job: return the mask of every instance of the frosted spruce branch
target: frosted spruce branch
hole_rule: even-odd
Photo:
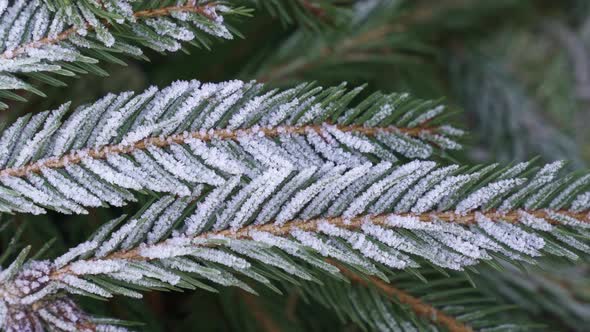
[[[304,281],[295,290],[304,300],[314,306],[321,305],[338,314],[338,316],[354,323],[364,330],[371,331],[386,331],[391,332],[403,330],[436,331],[440,330],[457,332],[478,331],[494,331],[535,330],[539,328],[539,324],[534,324],[524,311],[514,305],[499,301],[479,289],[481,285],[474,285],[470,276],[464,273],[443,273],[430,268],[422,268],[417,270],[392,273],[389,283],[378,278],[363,276],[349,270],[335,262],[331,262],[340,268],[349,281],[325,277],[321,279],[321,284],[311,281]],[[495,287],[490,285],[490,292],[494,292]],[[294,289],[286,285],[284,289]]]
[[[0,330],[8,332],[12,332],[31,331],[40,332],[48,330],[55,331],[79,331],[88,332],[105,331],[120,332],[127,331],[127,329],[117,326],[118,321],[114,320],[95,318],[89,315],[80,308],[77,303],[67,296],[59,296],[36,302],[34,306],[22,306],[19,304],[9,302],[12,300],[11,295],[1,294],[3,299],[0,302]]]
[[[47,330],[56,331],[109,331],[113,332],[124,331],[118,327],[124,321],[94,317],[85,312],[66,294],[55,294],[31,303],[27,303],[20,298],[22,294],[11,292],[15,289],[0,287],[0,330],[7,332],[36,331],[42,332]],[[11,264],[4,270],[0,264],[0,283],[4,285],[11,282],[25,261],[31,248],[29,246],[24,248]],[[18,243],[21,232],[17,230],[10,242],[9,247],[3,249],[0,261],[4,261],[15,249],[14,244]],[[20,275],[21,280],[33,279],[39,275]],[[6,227],[0,227],[0,234],[4,231]],[[42,255],[43,249],[34,256]]]
[[[67,117],[68,103],[57,109],[19,118],[0,134],[0,211],[11,212],[43,213],[47,208],[66,213],[86,213],[84,208],[107,204],[119,206],[135,198],[130,191],[146,190],[188,196],[202,185],[216,187],[237,174],[255,178],[266,170],[277,166],[298,169],[321,166],[326,162],[351,166],[384,160],[394,162],[401,158],[431,158],[444,149],[456,149],[461,146],[452,139],[463,132],[438,122],[446,113],[445,107],[437,102],[414,99],[405,94],[374,94],[353,106],[349,104],[363,88],[346,89],[344,85],[323,89],[312,84],[303,84],[287,90],[266,90],[263,85],[252,82],[233,81],[216,84],[180,81],[160,90],[152,87],[139,94],[128,92],[108,95],[95,103],[81,106]]]
[[[146,47],[162,52],[180,50],[184,41],[208,47],[210,40],[209,36],[230,40],[233,36],[224,20],[225,16],[245,13],[244,9],[234,9],[220,1],[181,1],[176,4],[159,7],[150,7],[149,2],[112,1],[98,2],[74,1],[68,5],[49,6],[38,0],[16,0],[12,6],[0,8],[0,98],[23,99],[9,90],[25,89],[43,96],[43,93],[30,84],[26,77],[56,85],[64,85],[45,73],[69,76],[91,72],[102,75],[107,74],[95,64],[101,61],[123,63],[115,56],[119,54],[136,57],[143,57],[141,47]],[[96,17],[96,12],[103,13],[102,17]],[[0,107],[7,107],[2,103]]]
[[[85,21],[82,25],[77,25],[66,29],[60,32],[55,32],[43,38],[26,42],[21,41],[21,44],[11,44],[0,56],[0,58],[7,59],[13,59],[28,53],[33,49],[39,49],[51,45],[57,44],[66,40],[75,35],[84,35],[100,26],[97,17],[89,17],[89,21]],[[197,5],[196,3],[141,10],[127,13],[126,21],[135,22],[138,20],[171,16],[175,13],[193,13],[198,14],[214,22],[218,17],[216,11],[216,3],[211,2],[201,5]],[[33,15],[36,10],[43,12],[48,9],[44,9],[40,1],[33,1],[28,5],[32,8],[24,8],[33,12],[31,13],[21,13],[21,15]],[[96,38],[104,38],[103,42],[109,47],[115,42],[115,38],[107,31],[103,32],[108,35]],[[77,5],[72,5],[69,9],[75,11],[69,14],[68,11],[63,9],[58,10],[65,12],[63,15],[72,15],[77,10]],[[84,17],[79,17],[73,20],[69,24],[80,24],[78,20],[82,20]],[[221,35],[227,38],[231,38],[230,33],[226,32]],[[130,11],[131,5],[122,1],[119,5],[125,4]],[[18,14],[15,18],[15,22],[19,20],[24,21]],[[91,15],[82,9],[83,14]],[[68,23],[63,22],[62,25],[67,27]],[[8,11],[16,9],[12,6]],[[14,27],[21,29],[25,27]],[[79,7],[84,5],[77,4]],[[8,35],[12,34],[9,30]]]
[[[391,332],[403,330],[462,331],[484,330],[488,328],[507,332],[517,327],[524,331],[532,327],[526,314],[514,306],[497,301],[475,288],[466,276],[461,273],[444,274],[428,268],[411,272],[395,272],[389,284],[376,277],[363,277],[341,266],[338,266],[348,280],[337,279],[326,276],[317,281],[300,281],[296,287],[286,282],[282,283],[279,288],[289,292],[283,297],[271,296],[267,292],[258,298],[243,291],[226,291],[222,298],[222,306],[230,308],[236,307],[235,295],[239,294],[248,305],[257,322],[264,321],[268,323],[257,325],[267,327],[266,331],[276,331],[284,326],[284,322],[295,324],[305,319],[308,312],[316,312],[318,307],[325,307],[337,316],[341,322],[352,322],[362,330]],[[273,308],[286,308],[285,314],[273,313]],[[502,327],[498,327],[498,322],[503,322]],[[292,310],[295,306],[300,310]]]
[[[16,275],[39,275],[34,281],[6,283],[4,287],[33,303],[59,290],[109,298],[115,294],[140,297],[135,288],[210,288],[207,282],[254,291],[240,276],[254,280],[273,289],[273,280],[316,280],[316,274],[338,276],[340,269],[326,262],[328,258],[353,271],[387,280],[384,270],[408,270],[431,265],[450,270],[468,270],[482,262],[496,266],[495,260],[520,261],[536,264],[541,258],[562,257],[574,261],[589,254],[588,233],[590,226],[589,174],[557,176],[563,164],[559,162],[536,168],[527,163],[501,168],[498,164],[467,169],[454,166],[439,167],[432,161],[415,161],[397,166],[387,162],[350,167],[327,164],[321,167],[301,170],[271,168],[252,180],[236,175],[217,188],[182,198],[167,195],[157,199],[125,222],[123,216],[104,225],[90,239],[52,261],[30,261]]]

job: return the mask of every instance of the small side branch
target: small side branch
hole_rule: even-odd
[[[172,6],[135,12],[133,15],[136,19],[144,19],[154,17],[168,16],[175,12],[190,12],[199,14],[211,20],[215,19],[211,14],[211,8],[218,4],[214,3],[210,3],[205,5],[196,5]],[[36,41],[23,44],[11,50],[6,51],[0,55],[0,59],[11,59],[26,52],[27,50],[39,48],[48,45],[53,45],[63,41],[76,34],[79,29],[78,27],[72,27],[65,30],[56,36],[54,37],[47,37]],[[92,30],[95,28],[88,23],[84,26],[86,30]],[[108,25],[106,22],[102,23]]]
[[[404,291],[375,277],[370,276],[365,279],[345,268],[333,261],[329,261],[329,263],[339,268],[340,272],[353,282],[366,287],[374,286],[375,287],[389,298],[395,298],[400,302],[407,305],[419,316],[435,323],[443,325],[451,332],[473,332],[472,328],[464,324],[453,317],[448,315]]]

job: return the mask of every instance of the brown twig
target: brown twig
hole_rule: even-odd
[[[400,289],[394,287],[393,285],[389,284],[378,278],[370,276],[366,279],[347,269],[333,260],[329,260],[329,263],[339,268],[340,272],[352,281],[366,287],[374,286],[375,287],[390,298],[394,298],[403,304],[407,305],[418,315],[435,323],[442,324],[451,332],[473,332],[472,328],[464,324],[453,317],[448,315],[443,312]]]
[[[0,170],[0,177],[5,176],[11,176],[22,177],[32,173],[39,173],[42,168],[62,168],[66,166],[80,163],[83,158],[104,159],[109,155],[128,154],[137,150],[143,150],[150,146],[165,147],[174,144],[182,144],[191,139],[197,139],[205,141],[209,141],[213,139],[232,140],[237,140],[240,136],[254,133],[253,129],[248,129],[229,131],[225,129],[218,129],[205,132],[199,131],[188,133],[177,134],[166,137],[150,137],[129,145],[109,145],[94,149],[78,150],[71,152],[66,155],[59,157],[40,160],[20,167],[8,168]],[[373,136],[380,132],[400,132],[410,136],[417,136],[421,133],[426,132],[437,132],[437,127],[420,127],[408,128],[386,127],[366,127],[359,125],[337,126],[337,128],[344,132],[349,132]],[[269,137],[276,137],[283,134],[304,134],[310,131],[321,133],[322,127],[319,125],[304,125],[302,126],[285,126],[269,128],[260,128],[257,133]]]
[[[388,218],[394,215],[406,217],[415,217],[424,222],[430,222],[438,220],[450,223],[462,225],[467,225],[476,224],[476,212],[464,214],[458,214],[453,211],[448,211],[444,212],[436,212],[421,214],[406,213],[400,214],[391,214],[359,216],[351,219],[347,219],[340,217],[324,218],[308,220],[297,220],[288,222],[281,226],[277,226],[272,223],[261,225],[248,226],[236,231],[230,229],[222,231],[200,234],[198,238],[206,238],[218,236],[224,236],[230,238],[249,238],[250,231],[256,231],[267,232],[279,236],[285,236],[290,234],[292,230],[299,229],[305,231],[313,232],[317,231],[319,224],[326,222],[335,226],[351,230],[355,230],[360,228],[364,222],[369,221],[374,224],[382,226],[388,227]],[[511,211],[506,213],[502,213],[497,211],[490,211],[482,213],[484,216],[492,220],[500,220],[512,223],[518,223],[521,217],[517,211]],[[584,222],[590,223],[587,213],[577,213],[566,210],[560,210],[555,212],[575,218]],[[559,224],[559,222],[552,219],[547,211],[543,210],[526,211],[535,217],[548,219],[552,224]]]

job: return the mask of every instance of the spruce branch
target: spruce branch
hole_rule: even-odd
[[[233,8],[220,1],[182,1],[172,5],[162,2],[161,7],[151,7],[153,4],[122,1],[103,3],[101,8],[94,8],[97,4],[93,2],[77,1],[66,6],[49,6],[38,0],[28,1],[21,0],[0,12],[0,26],[4,27],[0,37],[0,98],[19,99],[11,90],[25,89],[40,95],[44,94],[23,78],[28,77],[58,86],[66,84],[46,74],[55,74],[65,76],[73,76],[90,72],[101,75],[107,75],[96,63],[103,61],[124,64],[115,54],[137,57],[144,57],[140,45],[161,52],[180,50],[183,42],[190,42],[198,46],[208,47],[210,43],[208,36],[224,39],[232,39],[233,35],[228,25],[224,21],[224,17],[247,13],[243,8]],[[103,17],[95,17],[97,12],[102,13]],[[7,107],[3,102],[0,107]]]
[[[66,118],[68,103],[57,109],[19,118],[2,133],[0,140],[0,190],[5,193],[0,199],[0,210],[7,212],[43,213],[47,208],[66,213],[86,213],[85,208],[107,204],[118,206],[135,199],[131,191],[146,190],[188,196],[201,185],[219,186],[232,176],[244,174],[251,179],[277,165],[299,169],[322,166],[326,162],[352,166],[383,160],[395,162],[399,159],[418,158],[432,158],[443,150],[460,148],[453,137],[462,135],[462,131],[439,123],[447,113],[444,106],[435,101],[414,99],[405,94],[374,94],[351,107],[351,102],[363,88],[346,89],[344,85],[323,89],[307,83],[287,90],[265,90],[263,85],[252,82],[233,81],[217,84],[202,84],[196,81],[182,81],[161,90],[152,87],[139,94],[128,92],[108,95],[95,103],[81,106]]]
[[[40,224],[32,235],[18,229],[0,258],[0,330],[125,331],[116,320],[100,319],[81,309],[75,299],[88,298],[111,300],[118,295],[138,300],[149,291],[205,290],[215,292],[217,287],[235,287],[245,305],[223,303],[241,317],[249,309],[260,326],[274,331],[295,323],[268,309],[266,299],[278,303],[284,291],[296,296],[298,309],[316,310],[319,303],[338,316],[315,319],[308,313],[302,323],[325,323],[334,318],[355,323],[363,330],[396,331],[512,331],[539,327],[518,317],[517,307],[526,307],[527,315],[539,310],[555,314],[540,320],[542,324],[559,316],[576,329],[587,317],[570,296],[576,292],[569,283],[515,272],[515,266],[526,269],[587,260],[590,253],[590,173],[565,173],[563,161],[537,166],[535,162],[483,165],[458,164],[448,151],[458,149],[462,131],[444,124],[450,112],[440,101],[420,100],[401,93],[364,95],[362,88],[339,86],[324,88],[305,83],[291,89],[271,89],[255,82],[232,81],[218,84],[178,81],[166,88],[114,94],[71,110],[68,103],[55,110],[24,116],[0,130],[0,213],[91,213],[90,219],[78,226],[59,226],[57,233],[79,245],[62,250],[62,255],[28,255],[30,247],[20,250],[18,235],[33,236],[32,246],[52,223]],[[230,15],[250,13],[233,2],[202,0],[137,1],[133,0],[0,0],[0,99],[22,100],[31,92],[43,95],[33,81],[63,85],[56,77],[90,73],[106,75],[96,61],[124,64],[119,55],[143,58],[142,47],[165,52],[182,49],[185,40],[208,48],[211,38],[229,39],[238,34],[226,23]],[[478,22],[493,7],[517,8],[521,5],[497,3],[450,11],[460,3],[400,5],[398,0],[242,0],[260,5],[280,17],[312,28],[338,25],[342,30],[323,30],[320,36],[299,29],[282,45],[268,44],[269,56],[255,75],[272,84],[327,77],[336,72],[338,80],[370,76],[380,83],[386,65],[426,56],[420,40],[436,41],[444,49],[449,34],[455,42],[483,25]],[[556,151],[575,161],[578,157],[557,131],[529,111],[538,105],[507,76],[489,66],[466,81],[457,74],[473,108],[497,110],[497,103],[506,105],[488,125],[496,126],[523,101],[524,116],[512,118],[511,138],[533,141],[516,147],[525,152],[537,147],[553,160]],[[386,67],[402,74],[402,79],[382,79],[388,84],[410,83],[419,76],[421,94],[438,84],[446,65],[437,55],[427,68]],[[103,224],[87,239],[77,237],[85,226],[111,219],[113,211],[88,209],[101,206],[121,206],[132,200],[147,201],[133,216],[122,216]],[[147,300],[161,313],[168,310],[159,294]],[[202,310],[192,305],[173,306],[175,316],[188,307],[195,313]],[[296,317],[300,313],[291,304],[286,315]],[[550,297],[542,299],[539,293],[549,290]],[[192,327],[194,316],[181,324]],[[0,215],[0,232],[7,226]],[[250,41],[247,49],[259,49]],[[506,298],[497,302],[496,293]]]
[[[91,316],[81,309],[75,301],[65,294],[54,294],[33,303],[23,303],[20,293],[13,293],[13,289],[0,288],[0,330],[8,332],[33,331],[43,331],[47,330],[58,331],[105,331],[122,332],[126,329],[119,328],[118,325],[126,322],[95,317]],[[12,263],[6,269],[2,269],[2,263],[13,254],[20,241],[20,237],[24,226],[24,223],[17,230],[0,256],[0,283],[4,285],[10,281],[21,267],[31,249],[28,245],[17,255]],[[9,220],[0,227],[0,233],[2,233],[13,220]],[[44,253],[42,249],[34,255],[38,257]]]
[[[389,45],[380,45],[383,40],[396,31],[394,26],[383,25],[367,31],[361,31],[359,35],[351,36],[346,33],[346,38],[342,39],[326,36],[326,40],[330,40],[333,44],[323,46],[317,49],[305,51],[301,49],[302,45],[316,46],[309,43],[309,36],[303,32],[294,36],[286,44],[292,45],[293,49],[298,48],[302,55],[301,57],[293,57],[294,52],[290,51],[284,53],[288,58],[267,59],[267,63],[259,68],[256,76],[259,81],[264,82],[283,83],[298,78],[317,74],[323,67],[330,67],[336,60],[343,65],[350,65],[360,63],[377,62],[381,56],[389,57],[395,50]],[[367,45],[375,45],[367,50]]]
[[[353,282],[366,287],[374,286],[387,296],[396,300],[405,305],[409,305],[414,312],[423,318],[446,327],[450,332],[470,332],[474,330],[454,317],[448,315],[429,304],[425,303],[419,299],[406,292],[391,285],[378,278],[370,276],[366,279],[354,273],[334,262],[332,264],[338,267],[341,273]]]
[[[98,324],[94,322],[92,317],[86,313],[71,299],[65,296],[59,296],[52,298],[37,302],[33,307],[15,305],[15,303],[5,302],[0,300],[0,327],[4,331],[8,332],[29,331],[43,331],[47,330],[58,331],[82,331],[86,332],[107,331],[115,331],[122,332],[127,330],[112,324]],[[9,296],[3,295],[3,300],[12,300]]]
[[[198,14],[210,20],[214,21],[217,17],[215,11],[216,4],[210,3],[200,6],[192,4],[177,6],[171,6],[159,8],[142,10],[132,13],[133,20],[171,16],[176,13],[193,13]],[[93,30],[94,28],[91,23],[87,22],[83,27],[75,26],[61,32],[54,37],[47,37],[19,45],[5,51],[0,56],[3,59],[13,59],[34,49],[39,49],[49,45],[57,44],[68,39],[73,36],[80,33],[80,30]]]
[[[414,18],[404,18],[405,22],[400,22],[399,15],[400,10],[398,1],[381,0],[379,1],[358,2],[353,8],[353,14],[346,27],[338,30],[330,31],[320,35],[311,35],[304,30],[298,30],[287,37],[281,44],[280,50],[269,55],[265,55],[261,62],[251,67],[256,68],[256,72],[245,72],[243,76],[255,77],[262,82],[270,82],[274,84],[288,84],[303,79],[312,79],[329,77],[336,78],[340,75],[347,77],[366,77],[370,79],[372,73],[376,70],[381,71],[384,64],[399,63],[415,60],[415,55],[420,54],[422,46],[414,37],[410,43],[411,33],[406,25]]]
[[[526,330],[539,328],[541,324],[534,324],[524,311],[503,302],[475,287],[468,275],[460,273],[443,274],[433,269],[426,268],[411,272],[399,272],[392,275],[389,284],[377,278],[362,276],[339,265],[340,270],[347,279],[341,280],[322,276],[318,281],[302,281],[295,286],[286,282],[281,283],[280,289],[288,292],[287,296],[278,296],[263,291],[256,302],[257,307],[279,323],[281,330],[292,330],[288,327],[294,326],[296,330],[306,330],[305,325],[310,315],[321,315],[324,325],[333,327],[338,324],[334,319],[344,324],[352,323],[362,330],[369,331],[428,330],[462,331],[487,330],[511,331],[515,329]],[[239,292],[228,289],[222,291],[223,306],[230,315],[235,316],[238,326],[246,327],[253,324],[253,311],[245,318],[243,312],[248,312],[251,307],[236,310],[235,296],[224,296]],[[489,292],[494,293],[494,285],[489,285]],[[321,312],[322,307],[329,310],[325,313]],[[242,315],[231,315],[237,311]]]
[[[183,198],[164,195],[124,223],[125,215],[102,226],[90,239],[51,261],[32,261],[10,276],[37,275],[37,279],[25,282],[15,281],[5,283],[4,290],[23,295],[29,303],[34,303],[59,290],[108,298],[118,294],[135,297],[142,296],[135,289],[156,288],[211,288],[198,278],[225,286],[238,286],[249,292],[255,291],[236,275],[241,275],[276,290],[271,280],[317,280],[317,273],[338,278],[340,269],[326,262],[326,257],[355,272],[389,281],[383,271],[410,270],[429,265],[451,270],[469,270],[483,262],[495,267],[498,259],[536,264],[544,257],[577,260],[590,254],[587,231],[590,226],[589,175],[573,176],[557,176],[564,163],[549,164],[537,169],[526,163],[504,168],[494,165],[462,169],[456,166],[438,167],[432,161],[414,161],[397,167],[385,162],[350,168],[332,165],[299,171],[291,169],[270,169],[253,179],[234,177],[215,189]],[[428,310],[410,298],[421,315]]]
[[[95,159],[107,159],[110,155],[129,154],[139,150],[145,150],[152,146],[163,148],[175,144],[185,144],[192,139],[208,142],[215,140],[237,141],[241,136],[255,135],[270,138],[274,138],[284,135],[304,135],[311,132],[322,134],[323,126],[309,124],[297,126],[286,126],[254,129],[250,128],[242,130],[230,131],[226,129],[215,129],[211,130],[172,135],[167,137],[150,137],[126,146],[114,145],[108,145],[100,148],[82,152],[77,150],[57,159],[51,159],[27,164],[21,167],[0,170],[0,176],[9,176],[24,177],[31,173],[41,173],[43,168],[64,168],[68,166],[82,163],[83,155]],[[394,132],[404,134],[410,137],[417,137],[428,133],[432,134],[438,131],[438,127],[416,127],[412,128],[400,127],[365,127],[361,125],[334,125],[336,129],[344,133],[350,133],[374,138],[377,134]]]
[[[312,282],[305,282],[296,288],[298,293],[312,308],[317,308],[318,304],[336,313],[341,320],[353,322],[362,329],[371,331],[430,330],[464,331],[485,330],[507,331],[536,329],[540,328],[542,324],[534,324],[525,312],[513,305],[504,303],[480,290],[474,286],[469,275],[460,273],[442,274],[438,271],[426,268],[411,272],[402,272],[392,275],[389,284],[378,278],[362,276],[349,270],[343,270],[342,273],[347,275],[348,281],[325,278],[321,279],[322,285]],[[493,294],[494,286],[490,285],[489,291]]]
[[[273,16],[279,18],[284,25],[290,25],[297,23],[301,26],[307,29],[311,29],[317,32],[328,30],[333,28],[345,26],[350,15],[350,7],[354,1],[349,0],[341,1],[330,0],[326,1],[308,0],[280,1],[248,0],[247,2],[252,3],[259,8],[263,9]]]

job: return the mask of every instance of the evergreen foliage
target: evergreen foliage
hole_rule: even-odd
[[[588,322],[587,266],[590,255],[590,177],[579,144],[584,140],[562,132],[547,114],[557,114],[565,102],[570,110],[583,106],[586,75],[554,75],[551,87],[576,86],[574,94],[563,89],[553,102],[532,87],[536,75],[510,66],[535,57],[490,51],[515,29],[528,29],[532,3],[508,0],[464,7],[453,1],[344,0],[242,1],[180,0],[0,0],[0,106],[5,124],[0,130],[0,331],[135,331],[182,330],[313,331],[336,330],[393,331],[459,331],[584,330]],[[210,67],[216,84],[169,74],[169,84],[134,91],[112,92],[78,104],[66,89],[50,89],[93,79],[88,75],[77,81],[68,78],[90,73],[114,80],[121,65],[160,67],[178,51],[174,66],[183,71],[182,59],[196,57],[205,78]],[[550,17],[540,25],[545,37],[563,43],[565,51],[549,61],[585,71],[584,14],[564,12],[556,6],[535,8],[537,15]],[[482,22],[507,12],[519,23],[496,28]],[[212,50],[190,56],[185,43]],[[174,293],[174,306],[163,300],[165,292]],[[457,103],[466,107],[467,119],[457,114]],[[170,317],[152,316],[150,310],[166,311]],[[562,17],[568,18],[580,27],[569,29]],[[157,60],[152,65],[141,61],[149,55]],[[274,29],[256,24],[269,19]],[[517,36],[533,38],[530,29]]]
[[[7,7],[8,1],[4,0],[0,10],[1,33],[0,38],[1,65],[0,88],[2,98],[22,99],[10,90],[24,89],[41,95],[45,95],[22,78],[28,78],[57,86],[66,84],[48,74],[67,76],[90,73],[102,75],[107,73],[96,64],[100,61],[125,64],[118,56],[144,57],[141,47],[146,47],[161,52],[172,52],[180,50],[183,42],[190,42],[201,47],[209,47],[212,38],[231,39],[234,35],[224,21],[225,16],[247,13],[239,8],[233,8],[215,1],[132,1],[72,1],[62,5],[50,0],[44,3],[40,0],[27,1],[20,0]],[[7,104],[1,103],[0,107],[5,108]]]
[[[2,176],[0,190],[6,194],[0,201],[0,210],[7,212],[17,211],[37,214],[45,212],[42,206],[65,213],[87,213],[83,206],[94,207],[106,204],[120,206],[134,197],[128,190],[149,190],[189,197],[197,185],[220,186],[232,176],[244,174],[253,179],[267,169],[279,166],[302,169],[320,167],[327,161],[344,166],[357,166],[375,159],[396,162],[400,158],[429,158],[439,149],[456,149],[460,147],[451,137],[463,134],[461,130],[435,123],[445,114],[445,107],[436,102],[412,99],[406,94],[374,94],[352,108],[348,108],[351,101],[362,89],[347,90],[344,85],[323,89],[307,83],[281,92],[275,89],[264,91],[263,85],[252,82],[233,81],[217,84],[202,84],[197,81],[181,81],[161,90],[152,87],[140,94],[129,92],[108,95],[95,103],[79,107],[66,119],[62,119],[68,110],[68,103],[57,109],[19,118],[0,137]]]

